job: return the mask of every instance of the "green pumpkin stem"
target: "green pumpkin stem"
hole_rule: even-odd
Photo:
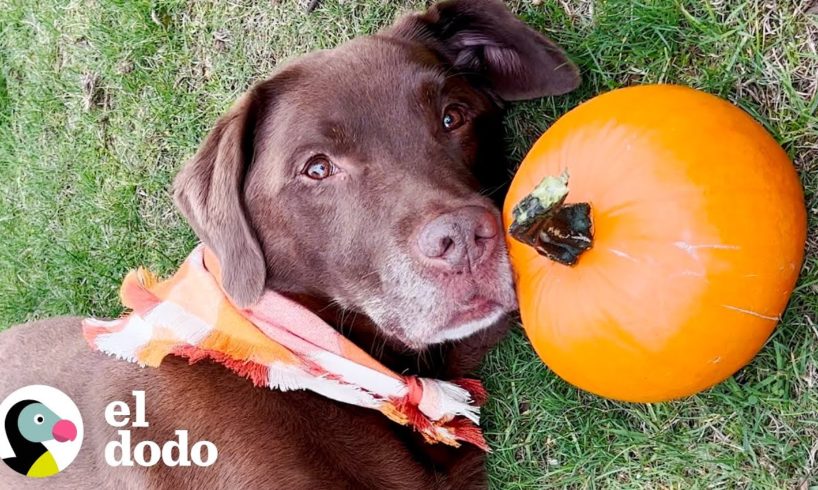
[[[558,177],[547,176],[537,185],[533,191],[519,202],[512,211],[513,220],[509,228],[510,235],[515,239],[534,248],[541,255],[565,265],[575,265],[581,254],[592,247],[593,237],[590,205],[586,203],[564,204],[568,191],[568,175],[567,171]]]

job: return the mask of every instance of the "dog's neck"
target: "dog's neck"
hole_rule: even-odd
[[[504,336],[508,326],[508,320],[504,318],[498,324],[461,341],[438,344],[429,347],[422,351],[413,350],[395,339],[386,337],[367,316],[343,309],[330,300],[307,295],[286,294],[291,298],[309,309],[358,346],[394,372],[443,379],[452,379],[467,376],[477,368],[487,351],[491,348]]]
[[[450,343],[431,346],[423,351],[412,350],[395,339],[389,338],[382,334],[373,321],[366,316],[339,307],[331,301],[307,295],[288,295],[294,300],[306,307],[336,329],[340,333],[387,367],[397,373],[418,375],[428,377],[447,377],[447,357],[451,348]]]

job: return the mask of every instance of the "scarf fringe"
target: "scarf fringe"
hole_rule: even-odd
[[[422,383],[426,391],[430,389],[435,389],[440,392],[435,397],[434,411],[464,416],[476,424],[479,423],[479,407],[472,404],[473,400],[472,394],[467,390],[456,384],[446,381],[430,379],[423,379]],[[431,416],[435,414],[429,413],[422,397],[418,406],[425,414]]]
[[[484,405],[488,398],[488,394],[480,381],[476,379],[466,378],[460,378],[449,381],[459,386],[469,392],[473,401],[479,406]]]
[[[175,347],[171,352],[174,355],[187,359],[189,364],[192,365],[204,360],[209,360],[223,365],[238,375],[247,378],[253,383],[255,387],[265,387],[268,383],[269,368],[262,364],[251,361],[246,361],[235,359],[224,353],[206,349],[203,349],[189,345]]]
[[[461,417],[457,417],[448,422],[447,426],[452,430],[457,439],[475,446],[487,452],[492,452],[484,437],[480,428],[467,419]]]
[[[443,443],[455,447],[460,447],[460,441],[472,444],[489,453],[490,449],[486,442],[479,427],[467,415],[462,415],[437,421],[433,421],[425,414],[421,410],[417,404],[416,395],[410,391],[404,396],[386,403],[380,408],[381,412],[395,422],[412,428],[423,435],[426,441],[432,443]],[[453,384],[446,382],[439,382],[440,385]],[[463,392],[472,393],[464,388]],[[466,383],[473,388],[474,384]],[[425,378],[423,382],[429,382]],[[476,390],[478,394],[482,390]]]

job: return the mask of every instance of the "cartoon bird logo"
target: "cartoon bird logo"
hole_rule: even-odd
[[[77,428],[73,422],[59,417],[43,403],[32,399],[26,399],[16,403],[10,408],[5,417],[5,432],[14,453],[13,457],[3,458],[4,463],[16,471],[29,477],[38,478],[50,476],[60,471],[53,455],[43,443],[52,440],[59,442],[73,441],[77,436]]]

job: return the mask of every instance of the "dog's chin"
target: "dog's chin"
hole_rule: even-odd
[[[421,351],[436,344],[461,340],[472,336],[498,323],[504,316],[517,308],[517,303],[512,273],[504,248],[498,247],[496,257],[490,261],[476,274],[442,279],[418,274],[411,260],[406,257],[399,257],[389,262],[386,272],[382,275],[382,284],[389,285],[378,294],[370,294],[368,300],[360,302],[360,308],[374,323],[384,336],[410,350]]]
[[[471,311],[458,315],[447,324],[437,330],[434,334],[427,342],[428,346],[449,341],[455,341],[467,338],[498,323],[509,311],[497,304],[493,304],[485,307],[479,307],[486,310],[479,313]]]
[[[489,300],[475,301],[466,308],[449,314],[443,313],[426,317],[416,317],[412,325],[379,325],[382,332],[387,336],[410,350],[419,352],[438,344],[466,339],[495,325],[502,320],[513,310],[512,306],[502,304]]]

